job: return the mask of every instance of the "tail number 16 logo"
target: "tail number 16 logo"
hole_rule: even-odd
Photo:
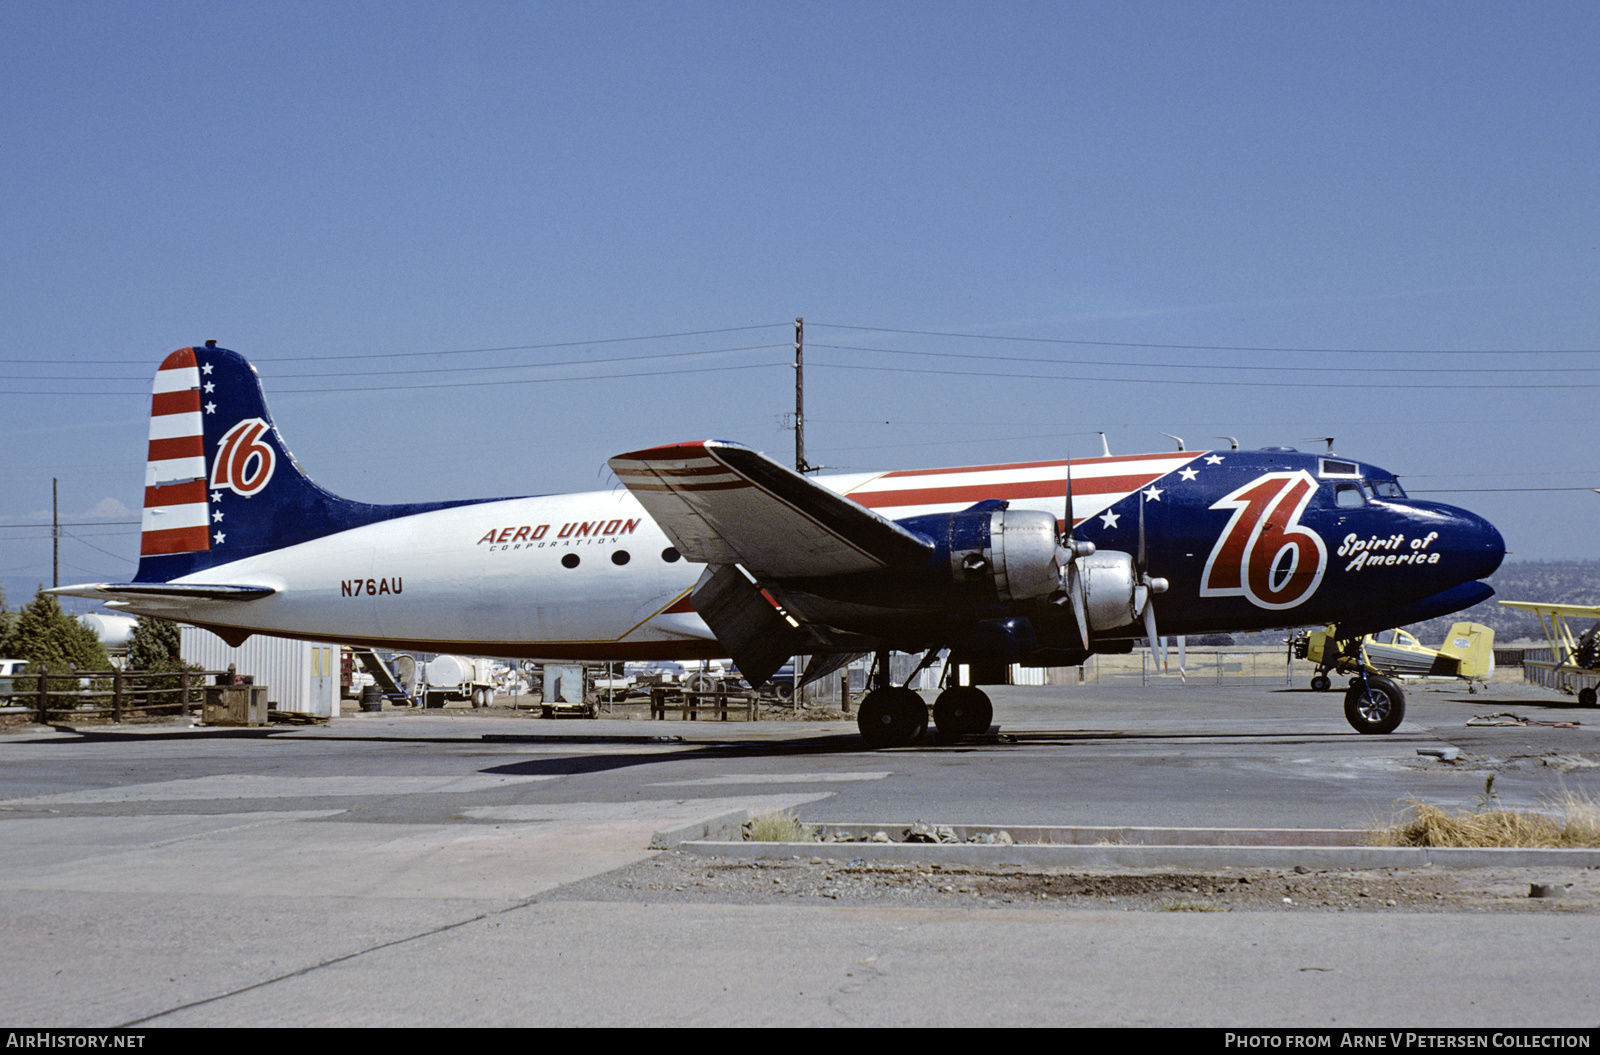
[[[248,497],[262,490],[271,479],[275,465],[275,454],[272,447],[260,439],[270,426],[262,418],[252,418],[241,421],[226,432],[219,441],[215,456],[210,484],[211,488],[227,488],[242,496]]]
[[[1328,554],[1321,536],[1298,522],[1318,488],[1314,479],[1305,471],[1267,474],[1239,488],[1210,507],[1217,510],[1232,509],[1234,514],[1209,555],[1201,582],[1200,596],[1245,596],[1258,607],[1274,610],[1293,608],[1314,594],[1326,570]]]

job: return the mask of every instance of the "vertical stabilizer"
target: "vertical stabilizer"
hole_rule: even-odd
[[[273,424],[255,368],[240,354],[212,345],[179,349],[165,359],[156,373],[152,398],[138,583],[165,582],[219,565],[379,521],[473,502],[373,505],[343,499],[319,487],[302,472]]]
[[[1440,650],[1440,654],[1458,660],[1458,675],[1465,678],[1486,679],[1494,670],[1493,646],[1494,634],[1492,628],[1471,622],[1458,622],[1453,624]]]

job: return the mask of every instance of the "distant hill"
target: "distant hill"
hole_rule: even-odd
[[[1442,640],[1452,624],[1459,621],[1475,622],[1493,628],[1497,646],[1525,639],[1542,645],[1546,639],[1533,613],[1505,607],[1498,601],[1509,600],[1600,606],[1600,560],[1506,561],[1488,581],[1497,593],[1490,600],[1461,612],[1404,627],[1426,645],[1435,645]],[[1281,643],[1286,635],[1278,631],[1234,636],[1237,644],[1258,644]]]
[[[1496,597],[1462,612],[1430,620],[1407,627],[1424,644],[1438,642],[1456,620],[1476,622],[1494,628],[1496,644],[1509,644],[1522,638],[1541,643],[1546,639],[1533,613],[1505,607],[1498,601],[1511,600],[1580,605],[1600,606],[1600,561],[1551,560],[1547,561],[1508,561],[1487,581],[1496,591]]]

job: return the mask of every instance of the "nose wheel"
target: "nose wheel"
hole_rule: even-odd
[[[1405,700],[1403,691],[1397,683],[1386,677],[1369,675],[1353,679],[1344,699],[1345,715],[1351,726],[1362,734],[1387,734],[1393,732],[1404,718]]]

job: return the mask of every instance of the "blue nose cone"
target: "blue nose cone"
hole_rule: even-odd
[[[1412,511],[1422,514],[1430,531],[1438,531],[1437,546],[1443,553],[1451,577],[1460,582],[1487,578],[1500,566],[1506,553],[1505,542],[1497,528],[1484,518],[1464,509],[1439,503],[1412,502]]]
[[[1505,557],[1506,549],[1503,537],[1496,527],[1484,518],[1463,510],[1457,510],[1464,522],[1461,540],[1457,545],[1471,576],[1476,579],[1487,578],[1497,570]]]

